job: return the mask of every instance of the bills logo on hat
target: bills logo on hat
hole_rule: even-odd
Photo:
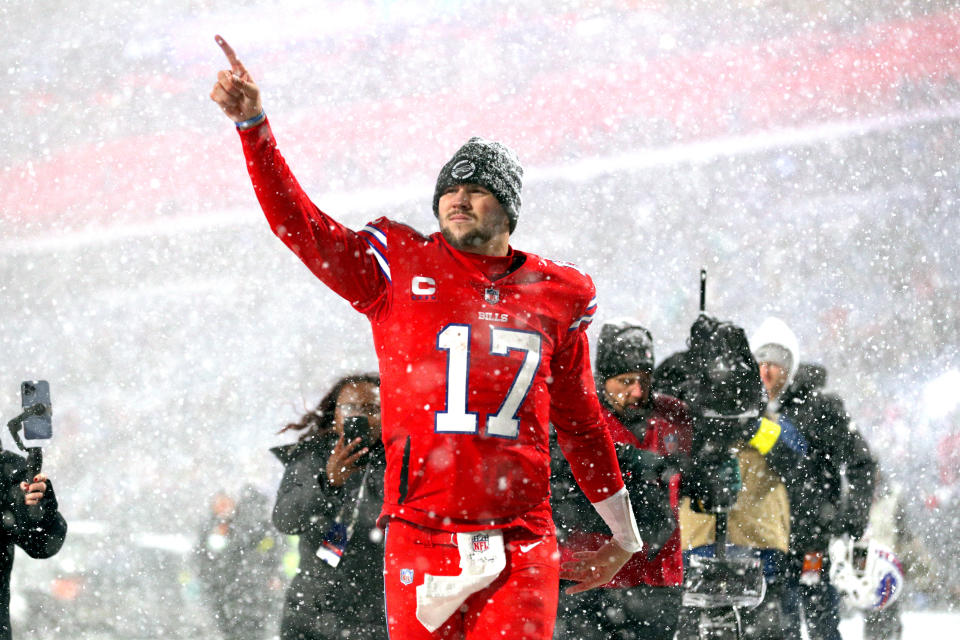
[[[486,552],[489,548],[489,535],[484,533],[477,534],[472,537],[472,545],[474,553],[479,553]]]
[[[414,569],[401,569],[400,574],[400,580],[402,584],[408,585],[412,584],[414,576]]]
[[[471,177],[476,170],[475,164],[469,160],[464,159],[455,163],[451,170],[451,175],[454,179],[459,180],[465,179]]]

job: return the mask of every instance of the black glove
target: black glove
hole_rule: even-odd
[[[670,468],[666,459],[650,451],[639,449],[629,444],[617,443],[615,447],[624,482],[633,508],[641,538],[644,542],[648,559],[653,558],[670,538],[678,525],[670,504],[669,477],[664,478]]]
[[[691,498],[691,509],[701,513],[712,513],[729,510],[735,503],[742,486],[739,464],[736,457],[728,453],[711,453],[696,457],[690,460],[684,471],[681,488],[682,494]]]

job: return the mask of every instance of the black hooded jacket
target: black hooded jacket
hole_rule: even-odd
[[[20,546],[30,557],[42,559],[54,556],[60,549],[66,536],[67,524],[58,510],[58,504],[51,482],[47,481],[48,488],[36,507],[27,507],[24,500],[24,494],[19,485],[21,481],[27,480],[27,467],[25,458],[7,451],[0,451],[0,528],[2,539],[2,552],[0,562],[0,640],[11,640],[10,617],[10,580],[14,557],[15,545]]]
[[[367,464],[372,466],[366,482],[365,496],[361,500],[354,531],[338,566],[334,568],[319,558],[316,553],[344,503],[354,499],[362,474],[361,470],[350,477],[344,487],[330,487],[326,481],[326,463],[336,441],[336,435],[327,432],[295,444],[270,449],[286,465],[273,512],[273,524],[283,533],[299,536],[299,569],[288,590],[285,604],[282,638],[297,637],[291,633],[300,633],[306,638],[334,637],[337,631],[351,627],[363,637],[385,637],[386,624],[384,611],[383,582],[384,535],[375,525],[382,506],[385,462],[382,447],[375,447]],[[348,519],[354,507],[352,503],[344,510]]]
[[[825,551],[831,537],[846,534],[859,539],[865,529],[872,500],[876,463],[870,452],[866,442],[851,421],[840,398],[823,390],[826,380],[825,371],[817,365],[801,364],[793,383],[784,393],[781,403],[783,414],[790,418],[808,441],[808,476],[801,486],[791,488],[791,549],[801,555],[808,551]],[[844,476],[849,489],[844,493],[842,484]]]

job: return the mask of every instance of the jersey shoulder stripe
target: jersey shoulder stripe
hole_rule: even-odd
[[[380,245],[380,249],[385,253],[388,244],[387,235],[373,223],[369,223],[361,229],[360,233],[364,234],[368,241],[372,241]]]
[[[590,325],[596,313],[598,307],[596,295],[596,288],[590,276],[578,266],[570,262],[553,260],[531,255],[529,257],[537,260],[541,271],[545,274],[550,281],[566,290],[570,296],[572,301],[571,309],[576,314],[567,328],[568,333],[584,330]]]
[[[369,248],[384,276],[388,282],[392,283],[392,279],[388,260],[385,253],[378,244],[378,243],[372,240],[370,234],[364,234],[362,231],[360,232]]]
[[[388,246],[388,236],[385,223],[390,222],[384,218],[380,218],[367,224],[358,233],[362,237],[369,247],[372,254],[385,277],[388,282],[392,284],[392,280],[387,250]]]
[[[583,315],[576,319],[568,328],[568,332],[571,332],[581,328],[585,328],[590,325],[596,313],[597,307],[597,300],[595,296],[589,302]]]

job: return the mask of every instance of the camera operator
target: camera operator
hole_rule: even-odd
[[[14,556],[14,545],[20,546],[29,556],[40,559],[49,558],[59,551],[66,537],[67,524],[58,510],[58,504],[51,482],[42,472],[29,479],[26,460],[19,455],[3,450],[0,455],[0,534],[4,548],[0,562],[1,579],[0,595],[0,640],[11,639],[10,610],[10,579]]]
[[[298,430],[303,432],[296,443],[271,449],[285,466],[273,513],[274,524],[282,533],[299,535],[300,565],[287,591],[281,626],[280,640],[323,640],[344,638],[386,639],[383,586],[383,534],[375,524],[382,505],[385,461],[380,435],[380,410],[379,377],[373,374],[346,376],[337,382],[315,409],[281,431]],[[367,419],[367,433],[352,439],[345,435],[344,424],[357,415]]]
[[[677,513],[680,483],[679,457],[689,454],[692,428],[683,403],[675,398],[651,392],[654,361],[653,340],[648,330],[629,319],[603,325],[597,345],[595,378],[608,429],[615,444],[622,472],[644,544],[605,587],[572,595],[561,593],[555,637],[559,640],[618,639],[673,640],[682,594],[683,569]],[[609,539],[602,521],[576,486],[571,472],[555,445],[551,492],[562,562],[581,551],[598,549]]]
[[[704,485],[706,490],[701,492],[715,502],[718,495],[723,501],[712,505],[703,500],[684,500],[680,510],[680,523],[685,560],[688,554],[714,558],[718,519],[711,512],[718,508],[726,514],[729,548],[724,547],[727,556],[760,559],[767,593],[759,607],[742,610],[744,638],[778,640],[783,638],[781,604],[786,556],[789,547],[790,513],[788,486],[796,486],[804,480],[807,442],[788,420],[760,419],[765,401],[760,373],[743,330],[735,325],[701,315],[691,328],[690,350],[670,357],[655,372],[655,387],[671,389],[691,406],[694,417],[694,456],[706,456],[711,450],[726,455],[730,450],[735,453],[742,487],[734,496],[710,489],[710,474],[683,484]],[[697,637],[694,611],[684,610],[680,618],[678,638]],[[724,383],[728,371],[734,377]]]

